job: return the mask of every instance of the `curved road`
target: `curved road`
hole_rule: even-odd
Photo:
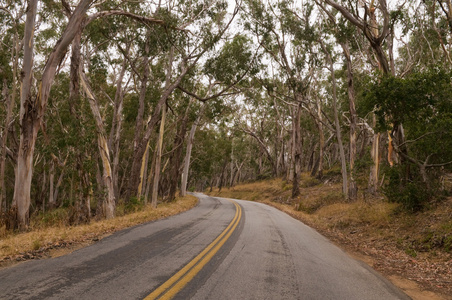
[[[199,205],[190,211],[162,220],[134,227],[117,233],[93,245],[59,258],[26,262],[0,271],[0,299],[156,299],[167,299],[174,295],[174,299],[383,299],[410,299],[366,265],[354,260],[315,231],[302,223],[275,209],[260,203],[209,197],[202,194],[195,194],[200,200]]]

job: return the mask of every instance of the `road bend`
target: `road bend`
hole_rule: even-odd
[[[353,259],[314,230],[284,213],[266,205],[254,202],[211,197],[201,194],[195,194],[200,200],[198,205],[189,211],[163,220],[148,223],[118,232],[92,245],[62,257],[25,262],[18,265],[0,270],[0,299],[216,299],[360,299],[410,299],[405,294],[366,265]]]

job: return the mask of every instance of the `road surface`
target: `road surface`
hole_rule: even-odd
[[[159,221],[149,223],[121,231],[93,245],[58,258],[26,262],[0,271],[0,299],[171,299],[273,299],[360,299],[410,299],[366,265],[354,260],[314,230],[278,210],[260,203],[209,197],[202,194],[196,194],[200,199],[199,205],[190,211]]]

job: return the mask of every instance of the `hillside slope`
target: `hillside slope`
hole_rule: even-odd
[[[280,179],[276,179],[240,185],[219,191],[214,189],[210,195],[263,202],[278,208],[316,229],[355,257],[363,261],[385,275],[414,299],[452,299],[452,197],[440,203],[432,203],[429,209],[416,214],[411,214],[401,209],[397,204],[389,203],[383,198],[374,197],[361,193],[358,201],[351,203],[342,200],[340,183],[331,178],[321,182],[304,175],[302,179],[301,196],[296,199],[291,199],[291,185]]]

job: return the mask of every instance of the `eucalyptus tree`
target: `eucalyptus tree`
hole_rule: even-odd
[[[151,137],[154,127],[158,122],[160,118],[160,114],[166,102],[175,89],[179,87],[186,74],[196,66],[200,60],[220,39],[228,29],[237,12],[237,7],[229,19],[224,20],[225,16],[224,11],[227,4],[220,1],[199,6],[199,9],[194,13],[190,10],[187,11],[188,15],[179,19],[175,27],[180,27],[185,26],[186,31],[181,31],[181,43],[174,44],[175,57],[174,61],[178,63],[177,73],[173,74],[171,78],[170,83],[162,92],[157,104],[154,108],[152,116],[147,123],[147,127],[142,139],[134,154],[130,176],[125,198],[128,199],[135,194],[139,183],[139,176],[142,157],[145,152],[147,143]],[[190,26],[195,22],[197,27],[191,28]]]
[[[277,164],[278,154],[278,150],[274,145],[274,139],[278,132],[273,131],[279,129],[275,126],[274,119],[272,112],[267,105],[266,101],[257,95],[256,95],[251,99],[245,99],[246,102],[254,102],[254,105],[245,103],[243,110],[243,115],[239,115],[237,122],[237,128],[251,137],[256,141],[260,149],[258,158],[261,160],[264,156],[270,165],[270,172],[272,176],[277,176],[278,170]],[[262,166],[259,169],[259,175],[263,175],[266,170]]]
[[[435,34],[437,40],[441,46],[441,50],[443,51],[444,58],[448,64],[452,65],[451,45],[452,41],[452,7],[451,0],[440,0],[426,1],[422,1],[426,8],[427,12],[430,16],[430,20],[429,24],[431,28]]]
[[[83,89],[88,98],[92,112],[95,117],[99,142],[99,153],[103,167],[104,173],[102,186],[106,188],[107,196],[103,211],[107,217],[113,217],[115,204],[120,198],[121,184],[126,172],[119,173],[125,164],[120,164],[120,155],[125,150],[129,153],[134,152],[126,148],[134,142],[123,141],[124,147],[120,147],[124,118],[124,99],[133,95],[131,87],[132,77],[140,73],[134,65],[142,53],[139,43],[132,43],[140,40],[140,32],[144,31],[142,24],[137,24],[128,18],[122,17],[121,19],[111,23],[92,23],[87,28],[87,36],[85,44],[86,52],[84,56],[90,72],[93,64],[98,59],[105,62],[111,70],[108,78],[111,84],[105,86],[97,83],[98,79],[96,76],[89,76],[92,80],[82,74],[80,75]],[[143,119],[146,84],[142,81],[140,91],[135,91],[139,96],[139,110],[137,119]],[[108,108],[105,115],[100,115],[101,107]],[[146,61],[144,73],[148,74],[149,66]],[[140,133],[139,129],[135,135]],[[131,72],[132,68],[136,72]],[[92,55],[93,51],[97,54]]]
[[[0,47],[0,75],[1,97],[4,109],[0,109],[4,123],[0,125],[2,128],[1,135],[0,168],[0,212],[6,211],[7,205],[7,184],[5,181],[5,175],[9,171],[6,164],[8,155],[14,163],[15,156],[14,149],[8,148],[8,137],[13,128],[13,115],[16,105],[18,89],[17,78],[18,74],[19,62],[24,41],[20,39],[22,26],[23,26],[25,13],[25,4],[19,1],[9,1],[3,3],[0,7],[0,24],[3,35]]]
[[[348,199],[348,183],[347,166],[342,138],[342,132],[340,124],[338,108],[338,103],[337,82],[335,74],[334,64],[331,52],[331,47],[329,50],[322,40],[319,40],[319,42],[325,55],[326,64],[326,68],[330,71],[331,75],[332,95],[332,101],[334,120],[335,131],[339,149],[341,165],[342,181],[342,191],[346,199]]]
[[[386,0],[370,1],[363,1],[356,5],[344,1],[338,2],[331,0],[324,0],[322,2],[334,8],[351,24],[361,31],[366,38],[372,50],[369,60],[379,72],[385,76],[396,76],[396,71],[394,49],[394,41],[397,37],[396,24],[403,15],[403,4],[396,3],[389,6]],[[375,130],[371,153],[374,163],[371,169],[371,175],[369,179],[369,187],[372,192],[377,190],[379,185],[380,151],[380,134]],[[399,157],[393,152],[393,138],[403,143],[404,139],[404,130],[402,124],[394,124],[393,128],[388,133],[388,161],[391,166],[398,161]],[[374,117],[373,124],[373,128],[377,125]],[[403,146],[400,150],[405,151]],[[403,156],[400,157],[403,161]]]
[[[232,83],[229,82],[213,81],[212,73],[205,72],[206,68],[199,70],[199,76],[190,77],[188,83],[186,79],[181,90],[190,95],[191,99],[199,100],[190,104],[193,106],[190,110],[190,118],[189,122],[193,123],[186,144],[186,153],[184,161],[184,168],[181,180],[181,195],[186,188],[192,188],[209,185],[212,187],[215,185],[219,185],[221,174],[228,169],[223,167],[225,163],[231,165],[232,143],[231,139],[233,135],[233,131],[227,129],[232,121],[234,111],[238,111],[234,99],[235,97],[234,92],[227,92],[230,86],[236,84],[236,80]],[[206,76],[210,79],[208,85],[203,84],[201,78]],[[244,74],[240,75],[234,73],[229,73],[230,80],[234,80],[234,75],[240,78]],[[191,86],[192,89],[198,91],[195,93],[186,91],[187,86]],[[219,53],[219,57],[213,58],[205,65],[211,65],[211,63],[221,57]],[[197,131],[197,137],[195,141],[192,139]],[[215,131],[219,131],[223,134],[216,134]],[[222,145],[214,145],[219,142]],[[224,140],[218,138],[221,136]]]
[[[376,107],[376,114],[378,118],[378,125],[385,130],[393,124],[403,123],[406,129],[406,140],[402,143],[396,140],[394,144],[395,149],[404,159],[404,164],[392,169],[389,173],[389,180],[385,189],[385,193],[391,201],[401,202],[407,209],[416,210],[422,209],[429,200],[442,192],[441,180],[443,174],[451,171],[452,161],[452,154],[450,150],[452,137],[452,106],[450,100],[452,96],[452,90],[450,86],[451,71],[435,68],[420,73],[414,72],[403,78],[387,77],[380,80],[371,82],[366,98],[370,105]],[[409,146],[406,151],[399,150],[399,147]]]
[[[186,151],[184,159],[183,170],[181,176],[180,196],[185,197],[187,192],[188,180],[190,167],[190,163],[192,158],[192,152],[194,141],[196,131],[200,123],[204,113],[205,105],[201,105],[203,106],[198,110],[197,115],[195,119],[192,124],[187,140],[186,145]]]
[[[271,2],[266,5],[258,1],[247,1],[245,28],[253,34],[257,41],[265,50],[271,60],[275,62],[281,75],[280,76],[286,83],[290,90],[289,94],[279,94],[284,98],[297,105],[292,114],[291,171],[290,179],[293,183],[292,197],[296,197],[299,193],[299,174],[301,170],[301,135],[300,120],[303,104],[306,100],[306,96],[309,89],[312,76],[317,64],[315,51],[313,45],[315,38],[311,15],[314,7],[309,3],[303,3],[302,7],[298,8],[287,1]],[[278,89],[272,92],[278,94]]]
[[[99,18],[115,15],[122,15],[149,24],[163,24],[164,22],[160,20],[128,12],[123,10],[113,9],[116,5],[111,5],[105,10],[94,11],[88,18],[86,14],[93,5],[93,0],[81,0],[74,9],[70,8],[71,13],[67,24],[54,45],[46,55],[47,59],[35,88],[33,88],[33,57],[38,0],[29,0],[27,4],[27,11],[24,29],[24,43],[22,80],[20,112],[20,143],[18,151],[14,194],[12,208],[12,214],[16,216],[19,227],[23,228],[27,227],[30,203],[30,196],[34,151],[38,132],[45,114],[50,90],[57,72],[65,56],[68,47],[82,28],[91,22]],[[14,221],[11,227],[17,226]],[[68,4],[63,1],[63,6]],[[104,1],[103,4],[109,6]]]
[[[382,71],[385,74],[389,74],[392,70],[394,73],[393,62],[391,59],[391,69],[387,56],[384,51],[383,44],[389,33],[390,27],[389,12],[387,8],[386,0],[379,1],[380,6],[379,6],[383,20],[383,25],[380,33],[377,23],[377,8],[375,5],[374,0],[362,3],[362,9],[360,9],[351,5],[337,3],[336,1],[326,0],[324,2],[336,9],[351,23],[364,33],[374,51],[376,59],[378,63],[378,69]],[[378,189],[378,184],[380,161],[379,145],[380,139],[380,133],[375,132],[373,139],[371,154],[374,164],[371,169],[369,180],[369,187],[373,193]],[[374,121],[374,128],[375,126],[375,119]]]
[[[324,6],[319,1],[315,1],[321,10],[326,14],[324,24],[325,28],[324,32],[332,35],[337,43],[341,46],[344,58],[344,63],[346,67],[347,89],[349,108],[349,127],[350,131],[349,140],[349,163],[350,177],[348,182],[343,180],[343,190],[348,189],[346,194],[350,200],[356,200],[357,196],[357,186],[355,178],[356,175],[354,170],[357,150],[356,146],[357,140],[357,124],[356,101],[356,93],[354,83],[354,73],[350,48],[350,42],[356,34],[356,30],[351,26],[340,20],[341,24],[337,22],[335,16]],[[345,158],[343,158],[342,163],[343,175],[345,174],[344,170]],[[337,111],[336,101],[333,102],[334,108]],[[328,60],[331,60],[331,56],[327,54]],[[336,79],[334,77],[333,70],[332,75],[333,79]],[[333,80],[333,84],[336,85],[335,80]],[[335,123],[337,123],[337,117],[335,118]],[[323,45],[324,50],[329,51],[324,47]],[[336,111],[335,116],[338,116]]]

